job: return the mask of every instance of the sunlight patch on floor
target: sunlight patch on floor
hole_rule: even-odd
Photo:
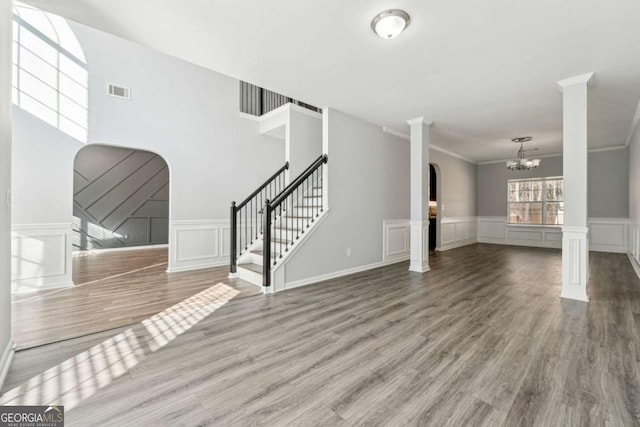
[[[138,365],[148,356],[171,342],[238,295],[240,292],[223,283],[219,283],[159,313],[87,350],[32,378],[23,384],[7,392],[0,397],[0,405],[64,405],[66,410],[71,409]]]

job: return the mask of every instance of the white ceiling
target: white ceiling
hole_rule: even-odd
[[[316,1],[282,0],[273,1],[257,0],[27,0],[38,7],[200,65],[319,106],[328,106],[408,134],[407,119],[422,116],[433,121],[433,140],[439,146],[477,161],[514,157],[518,147],[508,141],[515,136],[535,136],[529,147],[540,147],[539,155],[561,152],[562,98],[555,81],[590,72],[597,73],[589,97],[589,147],[596,148],[624,146],[640,96],[640,3],[636,0],[395,0],[330,0]],[[404,8],[411,16],[412,22],[405,32],[393,40],[381,40],[370,30],[370,21],[377,13],[389,8]]]

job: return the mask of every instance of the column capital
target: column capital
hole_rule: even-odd
[[[406,121],[410,126],[418,124],[423,124],[427,126],[431,126],[433,122],[425,119],[424,117],[416,117],[418,118],[411,119]]]
[[[570,87],[575,85],[586,84],[588,88],[593,84],[595,73],[591,72],[586,74],[576,76],[562,80],[557,82],[558,88],[562,93],[565,88]]]

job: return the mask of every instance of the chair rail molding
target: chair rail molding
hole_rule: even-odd
[[[11,239],[11,248],[12,260],[11,267],[12,293],[20,293],[73,286],[72,275],[72,223],[47,223],[45,224],[12,224]]]

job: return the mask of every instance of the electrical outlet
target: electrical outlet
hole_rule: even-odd
[[[351,255],[351,248],[347,248],[347,256],[350,257]]]
[[[6,194],[6,207],[9,208],[11,207],[11,190],[9,189],[7,189]]]

